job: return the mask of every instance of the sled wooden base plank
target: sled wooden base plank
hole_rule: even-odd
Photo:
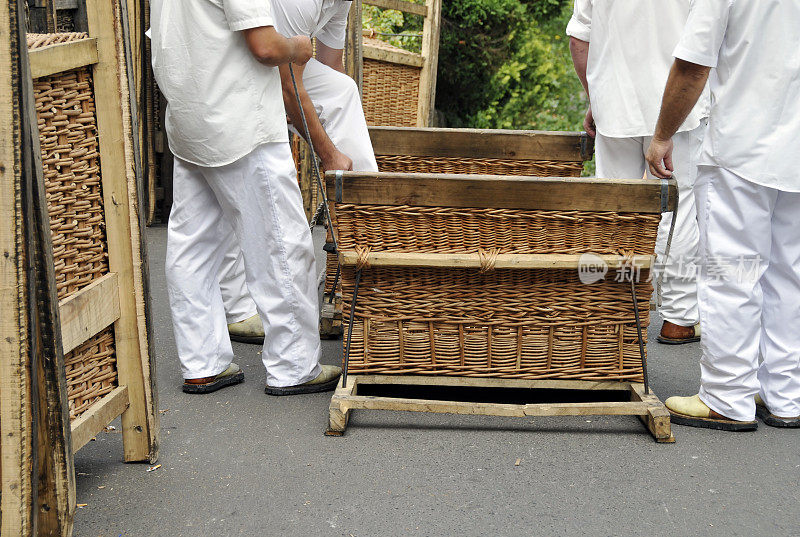
[[[331,400],[329,411],[329,425],[325,435],[332,436],[342,436],[347,427],[351,410],[364,409],[514,417],[629,415],[639,417],[658,443],[670,443],[675,441],[671,431],[669,413],[662,403],[652,392],[646,394],[643,385],[638,383],[601,381],[538,380],[449,377],[431,376],[349,375],[345,386],[340,382]],[[631,401],[576,402],[554,403],[516,404],[484,402],[451,401],[358,395],[358,385],[393,385],[480,388],[519,388],[534,389],[629,392]]]

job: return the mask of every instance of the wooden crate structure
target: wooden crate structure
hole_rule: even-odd
[[[386,9],[394,9],[424,18],[421,53],[413,53],[368,36],[362,31],[362,2],[354,1],[350,9],[344,59],[346,73],[355,80],[361,92],[365,117],[369,125],[408,127],[426,127],[432,124],[434,111],[441,14],[441,0],[427,0],[417,3],[401,0],[368,0],[363,3]],[[292,147],[298,173],[298,179],[303,196],[306,213],[310,221],[318,208],[320,202],[316,180],[312,169],[310,151],[305,141],[293,136]]]
[[[674,209],[677,194],[675,181],[626,180],[397,173],[358,174],[341,172],[327,175],[328,198],[333,200],[347,336],[345,342],[345,375],[414,375],[548,381],[624,382],[633,395],[646,378],[646,329],[649,319],[650,271],[661,212]],[[609,271],[607,277],[587,286],[578,270],[588,259]],[[641,401],[609,413],[643,414]]]
[[[21,53],[23,69],[14,72],[25,86],[21,92],[24,114],[14,119],[31,130],[30,180],[39,212],[24,223],[41,231],[36,243],[16,237],[42,256],[33,273],[50,275],[42,280],[51,283],[52,311],[37,311],[39,329],[18,334],[14,342],[20,349],[40,349],[40,371],[13,386],[2,385],[3,417],[7,415],[7,394],[34,394],[31,413],[48,426],[32,438],[31,452],[53,471],[24,476],[14,487],[35,491],[28,497],[41,507],[28,524],[9,505],[23,496],[7,493],[4,478],[2,535],[70,535],[74,510],[74,472],[72,455],[120,415],[125,461],[156,461],[158,450],[158,418],[148,326],[147,286],[140,204],[141,168],[136,165],[136,105],[129,100],[126,53],[130,53],[129,37],[123,32],[124,6],[113,0],[86,0],[86,33],[30,34]],[[41,302],[45,292],[18,288],[17,302]],[[3,437],[14,437],[13,421],[2,419]],[[19,41],[25,42],[25,22],[20,15]],[[7,475],[7,445],[3,443],[3,477]],[[16,2],[3,1],[1,14],[16,7]],[[15,437],[31,436],[23,428]],[[66,446],[60,459],[58,445]],[[64,425],[60,431],[56,426],[60,418]],[[25,409],[24,397],[16,401]],[[50,333],[40,327],[54,326]]]
[[[462,129],[371,127],[370,134],[379,170],[383,172],[414,173],[431,173],[484,174],[515,176],[541,176],[580,177],[584,163],[593,157],[593,139],[580,132],[558,132]],[[323,338],[338,338],[342,333],[342,304],[340,288],[337,276],[338,260],[332,249],[329,236],[327,251],[325,293],[320,316],[320,333]],[[335,285],[337,292],[332,294]]]
[[[361,75],[363,100],[365,116],[369,125],[416,127],[426,127],[432,124],[434,107],[441,18],[441,0],[426,0],[420,4],[403,0],[366,0],[362,3],[386,9],[392,9],[424,18],[420,54],[412,53],[371,37],[363,37],[360,52],[364,60]]]

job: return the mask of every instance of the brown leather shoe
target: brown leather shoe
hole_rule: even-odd
[[[237,364],[231,363],[229,367],[221,373],[213,377],[189,379],[185,379],[182,388],[183,392],[194,394],[204,394],[211,393],[225,387],[238,384],[244,381],[244,376],[243,372]]]
[[[686,327],[675,324],[668,321],[664,321],[661,330],[660,335],[656,338],[659,343],[671,345],[678,345],[696,342],[700,341],[700,329],[699,324]]]

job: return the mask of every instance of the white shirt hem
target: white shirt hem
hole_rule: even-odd
[[[607,138],[627,138],[650,137],[654,136],[655,128],[643,131],[639,130],[628,132],[616,132],[610,133],[599,127],[597,127],[597,132]],[[681,126],[677,132],[677,133],[688,132],[697,129],[707,117],[702,117],[695,120],[688,121]]]
[[[176,152],[171,143],[169,144],[170,150],[176,158],[193,165],[208,168],[215,168],[225,166],[233,163],[245,157],[262,145],[273,143],[289,143],[288,134],[284,139],[270,140],[262,140],[256,143],[248,150],[230,159],[219,162],[212,163],[208,162],[203,163],[189,158],[185,158]]]
[[[774,179],[754,178],[745,172],[742,171],[738,168],[727,165],[718,159],[714,160],[711,156],[706,159],[701,158],[698,164],[698,166],[714,167],[724,169],[736,175],[744,180],[762,187],[767,188],[781,192],[800,193],[800,188],[796,189],[776,187]]]

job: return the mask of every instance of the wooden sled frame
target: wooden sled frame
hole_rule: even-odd
[[[382,410],[512,417],[572,416],[624,415],[638,416],[658,443],[673,443],[675,439],[671,431],[669,411],[653,392],[645,393],[644,385],[640,383],[604,381],[534,380],[457,377],[396,375],[349,375],[346,387],[341,380],[332,398],[329,409],[329,424],[325,434],[329,436],[342,436],[347,428],[351,410]],[[630,401],[556,403],[517,404],[416,399],[393,397],[358,395],[359,385],[385,385],[445,387],[550,389],[555,390],[615,391],[630,393]]]
[[[374,127],[369,127],[370,136],[376,156],[442,157],[459,158],[478,158],[520,160],[524,159],[569,162],[590,160],[594,152],[594,140],[582,132],[561,132],[510,130],[457,129],[401,127]],[[320,313],[320,334],[323,339],[338,339],[343,334],[341,293],[337,291],[338,281],[336,277],[336,282],[332,287],[333,291],[325,290]],[[328,192],[328,198],[331,202],[335,193]]]
[[[674,443],[668,409],[648,388],[646,357],[643,346],[634,279],[630,280],[631,294],[639,332],[639,343],[645,382],[498,379],[463,377],[400,375],[348,375],[350,345],[362,270],[357,251],[338,251],[339,266],[357,266],[348,328],[345,342],[344,373],[330,403],[327,435],[342,435],[346,429],[350,410],[358,409],[387,410],[518,417],[539,416],[633,415],[640,417],[657,442]],[[677,203],[677,185],[675,181],[607,179],[582,179],[508,177],[484,176],[331,172],[326,174],[328,199],[337,204],[411,205],[461,207],[485,206],[516,209],[630,211],[656,214],[675,210]],[[455,386],[485,388],[503,388],[609,390],[629,392],[631,401],[578,403],[526,404],[480,403],[461,401],[445,401],[357,395],[359,384],[384,384],[414,386]],[[478,255],[376,252],[368,254],[365,267],[378,266],[477,267],[481,264]],[[511,269],[548,269],[579,268],[580,255],[532,254],[498,255],[498,266]],[[603,258],[612,268],[632,263],[639,268],[649,268],[652,262],[651,256],[635,256],[633,260],[614,255]]]

